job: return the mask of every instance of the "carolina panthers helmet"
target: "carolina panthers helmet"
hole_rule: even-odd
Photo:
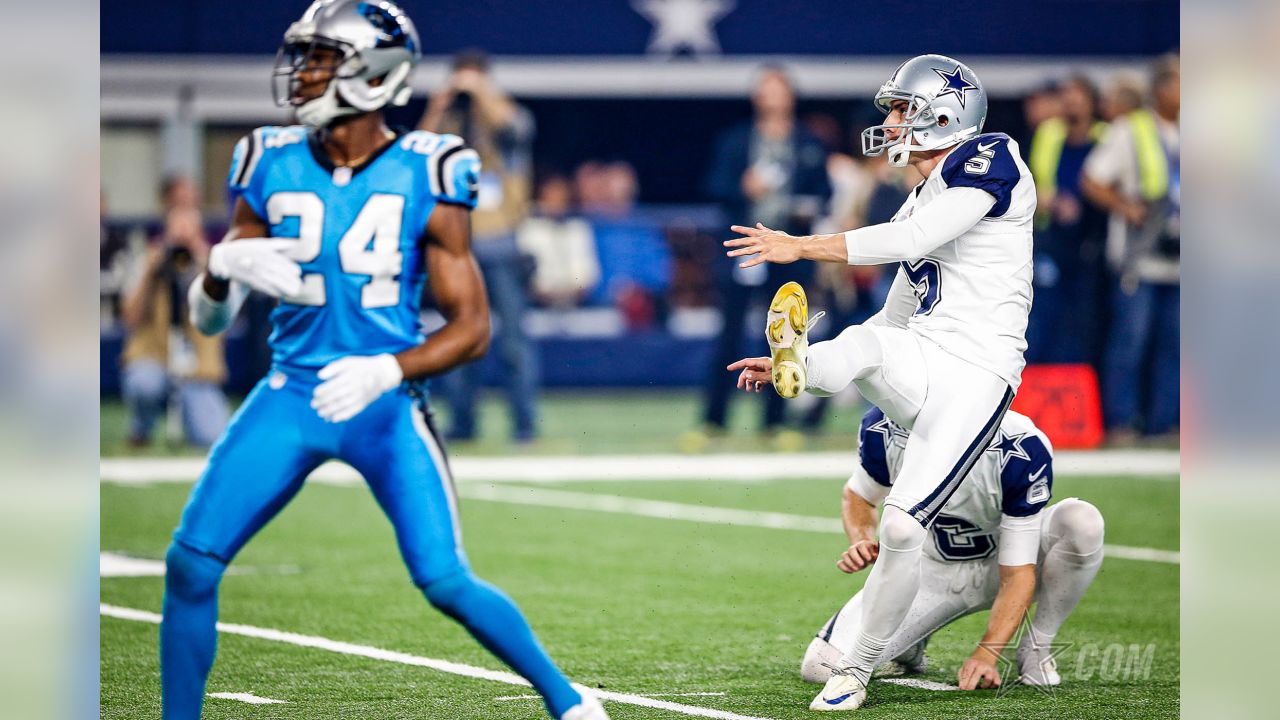
[[[273,70],[273,93],[277,106],[295,106],[298,120],[313,127],[325,127],[338,117],[376,110],[388,104],[405,105],[412,94],[406,80],[421,56],[419,38],[413,23],[402,9],[388,0],[316,0],[286,32]],[[297,95],[302,83],[299,76],[304,70],[327,70],[333,73],[323,93],[305,100]],[[331,64],[319,65],[313,56],[319,47],[335,51],[337,59]]]
[[[889,80],[883,84],[875,96],[874,103],[887,116],[897,101],[905,101],[907,106],[901,123],[877,125],[864,130],[861,137],[863,155],[875,157],[889,150],[889,164],[896,167],[906,166],[910,152],[949,148],[981,133],[987,114],[988,100],[980,80],[966,65],[944,55],[928,54],[915,57],[900,65]],[[891,140],[885,134],[888,129],[902,130],[899,136]]]

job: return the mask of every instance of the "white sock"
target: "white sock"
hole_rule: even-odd
[[[1079,555],[1067,552],[1059,548],[1055,548],[1046,554],[1041,572],[1041,585],[1037,592],[1037,609],[1032,626],[1035,636],[1034,640],[1037,645],[1049,645],[1093,581],[1101,565],[1103,554],[1101,548],[1087,555]]]
[[[887,645],[904,620],[919,588],[920,560],[927,531],[913,518],[904,511],[894,506],[886,506],[880,527],[880,551],[864,589],[862,629],[852,650],[841,659],[842,665],[850,668],[865,686]]]
[[[813,344],[809,349],[806,364],[806,390],[815,395],[828,396],[840,392],[855,380],[864,377],[883,362],[883,354],[878,340],[873,332],[861,326],[848,327],[832,340]]]
[[[1036,594],[1037,608],[1032,627],[1035,643],[1042,646],[1049,644],[1056,635],[1095,578],[1103,559],[1103,521],[1095,506],[1075,498],[1063,501],[1055,512],[1046,531],[1051,544],[1042,564],[1039,587]]]

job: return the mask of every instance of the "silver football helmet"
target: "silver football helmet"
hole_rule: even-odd
[[[325,127],[338,117],[376,110],[388,104],[405,105],[412,93],[407,83],[408,75],[421,57],[419,38],[413,23],[397,5],[387,0],[317,0],[286,31],[273,73],[273,93],[277,106],[295,106],[298,121],[316,127]],[[304,72],[332,72],[323,92],[317,96],[301,97],[300,91],[305,84]]]
[[[981,133],[988,109],[987,96],[977,76],[966,65],[946,56],[930,54],[915,57],[900,65],[891,78],[881,86],[874,100],[875,104],[887,116],[897,101],[907,102],[901,123],[876,125],[862,132],[862,149],[865,156],[877,156],[889,150],[889,164],[896,167],[905,167],[911,152],[944,149]],[[897,137],[890,139],[886,132],[890,129],[901,130]]]

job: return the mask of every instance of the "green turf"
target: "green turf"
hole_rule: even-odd
[[[531,454],[563,455],[668,452],[685,450],[681,435],[698,428],[701,404],[698,393],[689,391],[646,390],[642,391],[558,391],[545,393],[542,398],[538,440],[530,445],[512,445],[509,441],[510,430],[509,413],[500,395],[484,394],[478,410],[479,437],[474,442],[450,444],[450,452],[461,455],[476,454],[492,455]],[[126,446],[127,416],[124,406],[116,401],[103,401],[101,415],[101,451],[104,456],[159,456],[201,454],[199,450],[183,447],[175,434],[171,440],[161,428],[151,446],[139,449]],[[733,398],[726,435],[709,439],[706,452],[760,451],[774,449],[772,442],[762,442],[757,430],[761,419],[761,396],[745,395]],[[805,447],[812,450],[847,450],[856,446],[856,431],[864,408],[832,406],[824,419],[823,432],[808,438]],[[438,402],[434,407],[444,429],[448,427],[448,406]]]
[[[816,688],[797,679],[798,661],[813,632],[861,583],[832,569],[839,535],[729,526],[479,501],[463,501],[463,522],[468,551],[477,572],[506,589],[519,602],[550,652],[576,681],[628,693],[725,692],[723,697],[673,698],[685,703],[769,718],[804,718]],[[390,529],[368,493],[360,487],[309,486],[244,552],[222,586],[221,617],[226,621],[280,629],[494,668],[502,667],[452,622],[433,612],[409,582],[397,556]],[[1174,717],[1178,714],[1178,565],[1114,559],[1105,562],[1098,579],[1057,639],[1074,645],[1059,662],[1068,682],[1050,698],[1024,687],[997,698],[993,692],[943,693],[873,683],[873,698],[860,718],[1097,718]],[[494,702],[492,697],[525,694],[522,688],[248,638],[223,636],[209,691],[244,692],[291,701],[289,705],[252,706],[218,699],[207,702],[206,718],[539,718],[536,701]],[[755,483],[575,483],[567,489],[729,507],[827,515],[837,512],[838,479]],[[1177,484],[1129,478],[1059,479],[1055,495],[1075,494],[1097,503],[1107,517],[1108,542],[1162,548],[1177,548]],[[102,618],[102,717],[158,718],[156,626]],[[145,557],[160,558],[190,485],[174,484],[129,487],[106,484],[102,490],[102,548]],[[930,645],[930,680],[948,682],[983,630],[985,613],[961,620],[940,633]],[[1081,650],[1085,652],[1084,670],[1094,670],[1106,647],[1156,645],[1149,678],[1126,678],[1113,670],[1084,681],[1075,678]],[[106,578],[101,585],[102,602],[158,612],[163,582],[157,578]],[[608,703],[613,718],[681,718],[681,714]]]

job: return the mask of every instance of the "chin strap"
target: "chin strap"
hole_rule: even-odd
[[[893,167],[902,168],[908,164],[909,156],[911,151],[908,148],[905,140],[889,148],[888,153],[888,164]]]
[[[339,105],[337,93],[337,80],[331,80],[322,95],[298,106],[296,110],[297,119],[304,124],[312,127],[321,128],[328,126],[334,119],[346,115],[354,114],[361,111],[353,107]]]

